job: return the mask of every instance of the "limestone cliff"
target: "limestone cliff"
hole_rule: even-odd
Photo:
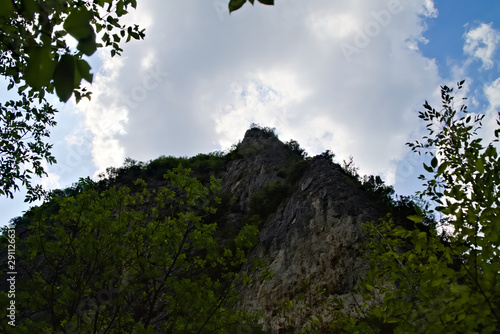
[[[320,297],[314,292],[318,286],[326,291],[324,295],[343,295],[348,293],[355,285],[359,276],[367,270],[367,264],[360,254],[360,242],[363,237],[360,223],[376,219],[382,216],[372,198],[353,181],[338,164],[333,163],[328,157],[316,156],[310,160],[302,175],[297,181],[293,190],[266,220],[261,229],[259,236],[259,242],[251,255],[263,259],[274,273],[271,280],[255,284],[244,290],[240,307],[248,310],[263,309],[265,329],[274,333],[293,332],[292,327],[287,328],[281,315],[276,312],[275,301],[294,298],[311,288],[311,298]],[[238,149],[244,157],[229,163],[226,173],[223,177],[223,188],[238,199],[238,204],[243,211],[248,210],[249,199],[261,189],[272,182],[283,180],[282,170],[289,164],[290,153],[286,146],[275,137],[270,136],[258,129],[250,129]],[[316,311],[321,313],[322,305],[316,300]]]

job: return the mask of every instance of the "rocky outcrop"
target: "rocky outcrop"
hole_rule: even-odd
[[[347,294],[355,285],[359,276],[368,270],[366,260],[360,255],[360,242],[363,236],[360,223],[376,219],[382,215],[370,198],[344,171],[340,166],[332,162],[328,157],[318,156],[311,159],[308,167],[296,184],[295,191],[280,204],[275,213],[268,218],[261,229],[258,243],[251,255],[263,259],[274,273],[271,280],[253,284],[244,290],[240,307],[247,310],[262,309],[264,316],[264,329],[273,333],[294,333],[293,326],[287,326],[280,312],[276,312],[276,302],[285,299],[293,299],[304,293],[309,294],[316,314],[320,314],[323,307],[319,300],[329,295],[341,296]],[[231,162],[223,180],[224,188],[239,199],[238,203],[242,209],[247,208],[249,198],[265,185],[280,179],[279,172],[287,163],[290,152],[277,138],[270,136],[257,129],[248,130],[240,147],[243,153],[255,150],[253,155]],[[315,292],[318,287],[326,292],[321,297]]]
[[[246,211],[249,203],[249,199],[264,186],[274,181],[282,180],[283,178],[278,175],[280,170],[286,167],[291,157],[291,153],[284,144],[271,134],[256,128],[247,131],[243,140],[238,147],[238,152],[242,158],[231,161],[227,167],[227,171],[222,175],[223,185],[223,191],[229,193],[238,199],[238,204],[240,211]]]

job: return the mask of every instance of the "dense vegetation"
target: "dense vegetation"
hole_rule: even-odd
[[[139,179],[134,182],[134,193],[127,187],[110,187],[103,191],[97,191],[98,185],[84,179],[72,190],[76,193],[56,196],[46,205],[34,208],[23,218],[15,222],[18,228],[28,227],[27,234],[20,243],[18,267],[21,274],[16,282],[18,319],[16,327],[9,326],[7,317],[1,318],[0,327],[4,333],[62,332],[79,333],[195,333],[222,332],[235,326],[251,322],[254,316],[233,309],[238,291],[251,281],[252,273],[240,272],[241,265],[248,261],[246,253],[256,242],[257,228],[249,225],[222,240],[215,235],[219,225],[209,217],[216,213],[215,206],[219,204],[220,181],[212,177],[206,187],[190,175],[190,170],[179,167],[165,172],[166,185],[150,191],[144,181]],[[6,291],[0,293],[0,302],[5,309],[9,302]],[[254,268],[260,264],[255,260],[249,267]],[[2,240],[3,247],[6,242],[5,236]]]

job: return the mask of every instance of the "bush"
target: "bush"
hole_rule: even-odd
[[[281,203],[290,195],[291,189],[290,185],[282,181],[277,181],[269,183],[251,197],[249,203],[249,216],[255,215],[265,220],[272,214],[273,214]]]

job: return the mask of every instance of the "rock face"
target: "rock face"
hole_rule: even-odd
[[[259,129],[255,128],[247,131],[243,140],[239,146],[238,151],[242,158],[231,161],[228,165],[226,173],[222,176],[223,184],[223,190],[238,198],[238,205],[241,211],[245,211],[248,207],[249,199],[264,186],[274,181],[282,180],[278,173],[281,169],[285,168],[291,156],[291,153],[284,144],[275,137]]]
[[[274,273],[271,280],[254,284],[242,292],[241,308],[248,310],[262,309],[265,321],[264,329],[273,333],[294,333],[293,326],[287,327],[283,318],[276,308],[275,301],[295,298],[302,293],[309,294],[316,314],[320,314],[322,307],[315,292],[317,287],[325,290],[326,295],[345,295],[355,286],[358,277],[368,270],[367,264],[360,254],[360,242],[363,237],[360,223],[380,218],[382,216],[368,195],[344,171],[340,166],[323,156],[316,156],[309,161],[309,165],[297,182],[293,191],[266,220],[259,234],[259,242],[252,252],[252,256],[261,257]],[[228,166],[227,173],[223,178],[223,188],[238,198],[238,204],[243,210],[248,207],[249,199],[261,188],[267,184],[281,180],[280,172],[289,161],[290,150],[275,137],[268,135],[257,129],[252,129],[247,131],[239,149],[243,155],[243,159],[232,161]]]

